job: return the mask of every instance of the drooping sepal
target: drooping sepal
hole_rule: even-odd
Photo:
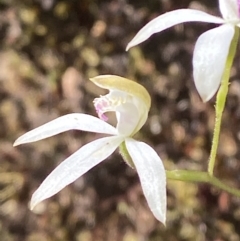
[[[194,52],[193,57],[193,75],[196,88],[203,101],[206,102],[212,98],[217,91],[220,85],[226,62],[229,51],[230,45],[233,38],[234,32],[234,26],[227,24],[222,25],[222,26],[215,28],[203,33],[198,39],[196,43]]]
[[[140,179],[141,185],[148,204],[152,212],[157,219],[164,224],[166,220],[166,211],[167,207],[166,198],[166,175],[164,167],[162,162],[160,158],[154,150],[148,145],[142,142],[135,141],[135,140],[127,137],[126,141],[126,147],[133,161]]]

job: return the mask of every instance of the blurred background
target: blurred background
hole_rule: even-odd
[[[117,152],[105,161],[56,195],[40,204],[31,212],[28,207],[31,196],[44,179],[57,165],[83,145],[97,138],[99,134],[72,131],[35,143],[13,148],[12,144],[20,135],[59,116],[69,113],[78,112],[95,115],[92,100],[105,92],[91,84],[88,78],[102,74],[114,74],[135,80],[146,87],[152,98],[152,105],[147,122],[137,137],[152,146],[162,158],[166,169],[206,170],[211,143],[214,120],[214,98],[206,104],[202,103],[193,84],[191,63],[194,45],[199,35],[216,25],[203,23],[189,23],[178,25],[152,37],[147,41],[125,53],[125,47],[141,27],[155,17],[165,12],[181,8],[195,8],[219,16],[218,1],[164,0],[20,0],[0,0],[0,241],[7,241],[142,241],[146,240],[153,241],[161,240],[176,241],[202,241],[206,240],[221,241],[225,240],[236,241],[240,240],[240,199],[205,184],[193,184],[175,181],[168,181],[168,207],[166,228],[154,218],[147,205],[136,172],[127,166]],[[215,175],[230,185],[240,188],[240,125],[240,100],[239,55],[237,55],[232,70],[230,88],[224,114]]]

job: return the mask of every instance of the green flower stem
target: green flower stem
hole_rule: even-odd
[[[213,176],[206,172],[195,171],[179,170],[175,170],[171,171],[166,171],[167,178],[171,180],[176,180],[188,182],[198,182],[207,183],[219,188],[233,195],[240,197],[240,190],[231,187],[227,185],[222,182],[217,178]]]
[[[207,183],[219,188],[233,195],[240,197],[240,190],[230,187],[222,182],[217,178],[211,175],[207,172],[194,171],[186,170],[174,170],[170,171],[166,170],[166,173],[167,179],[183,181],[188,182],[198,182]],[[120,152],[125,162],[131,167],[135,169],[135,167],[131,157],[130,156],[126,147],[125,141],[119,146]]]
[[[235,27],[235,33],[230,46],[229,52],[225,66],[225,70],[224,71],[222,80],[221,85],[217,94],[215,110],[216,110],[215,126],[214,128],[213,139],[212,143],[210,156],[208,166],[208,171],[209,175],[213,176],[213,171],[215,164],[217,151],[219,140],[221,123],[222,119],[222,114],[225,107],[226,98],[227,96],[229,83],[230,73],[234,57],[235,57],[236,50],[239,37],[239,29]]]

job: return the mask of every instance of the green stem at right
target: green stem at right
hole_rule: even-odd
[[[216,103],[215,109],[216,111],[215,125],[214,130],[212,143],[210,156],[208,166],[208,172],[210,176],[213,176],[213,171],[215,164],[220,133],[221,124],[222,118],[222,114],[225,107],[225,104],[228,91],[229,81],[232,64],[234,59],[237,47],[237,45],[239,37],[239,31],[238,27],[235,27],[235,31],[234,36],[231,43],[228,55],[225,66],[225,68],[222,79],[221,85],[217,94]]]
[[[233,195],[240,197],[240,190],[236,188],[231,187],[227,185],[221,181],[217,178],[213,176],[206,172],[195,171],[181,170],[174,170],[172,171],[166,171],[167,179],[174,180],[176,180],[188,182],[198,182],[207,183],[219,188]]]

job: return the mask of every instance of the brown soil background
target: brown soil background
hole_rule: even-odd
[[[220,241],[225,240],[236,241],[240,240],[240,199],[207,185],[168,181],[168,210],[166,227],[155,220],[145,201],[136,172],[128,167],[117,153],[53,197],[43,202],[32,213],[27,207],[32,194],[44,179],[58,164],[84,144],[99,137],[95,134],[72,131],[35,143],[13,148],[12,144],[17,137],[26,132],[63,114],[75,112],[95,114],[92,103],[93,99],[104,92],[89,82],[88,78],[102,74],[116,74],[136,80],[147,88],[152,98],[152,105],[147,122],[137,137],[154,147],[163,160],[166,169],[206,170],[212,135],[214,120],[214,99],[203,105],[193,85],[191,59],[197,37],[203,32],[215,26],[210,24],[190,23],[179,25],[154,36],[143,44],[125,52],[126,45],[143,25],[153,18],[164,12],[189,7],[200,9],[219,16],[218,1],[160,0],[111,0],[68,0],[0,0],[0,193],[0,241],[133,241],[138,240],[199,241],[206,240]],[[222,129],[215,174],[228,184],[236,187],[240,187],[240,125],[240,104],[239,54],[237,54],[232,72],[231,83],[223,119]]]

